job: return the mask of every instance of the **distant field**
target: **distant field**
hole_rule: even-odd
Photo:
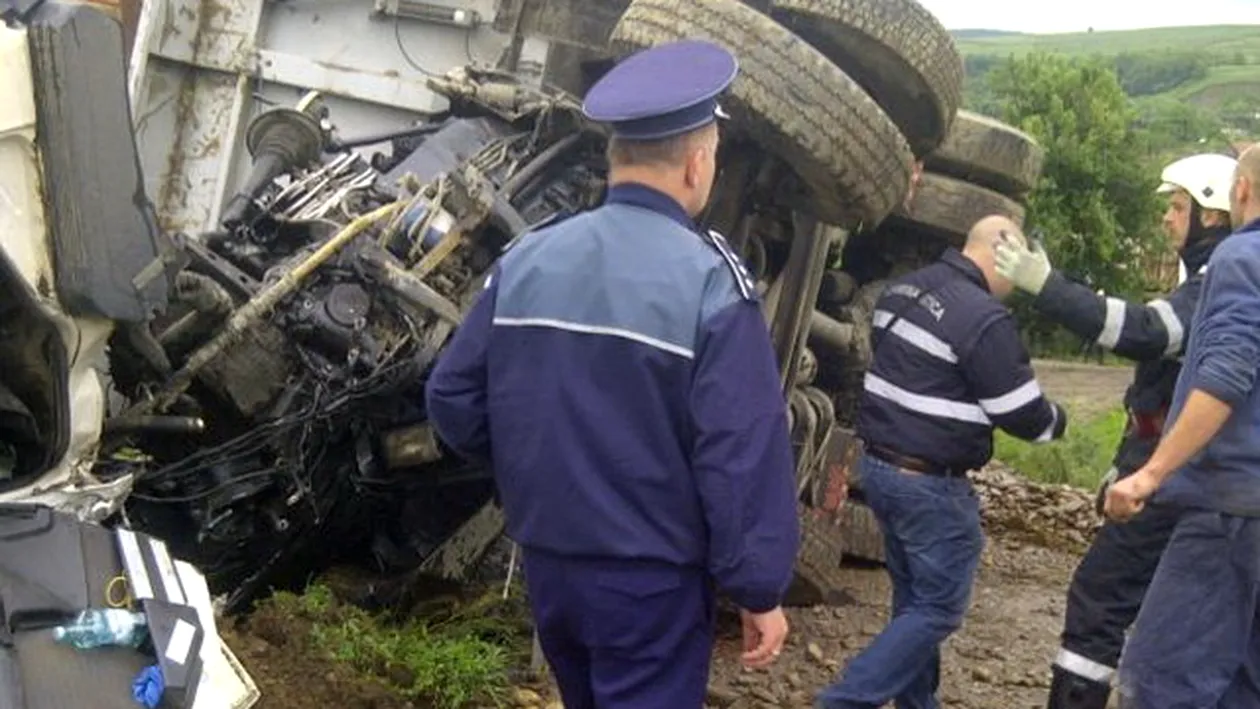
[[[1125,52],[1169,51],[1174,52],[1209,52],[1215,56],[1228,57],[1235,63],[1234,56],[1242,57],[1248,63],[1260,63],[1260,25],[1220,25],[1216,26],[1161,28],[1139,30],[1060,34],[1008,34],[997,36],[975,36],[965,30],[956,41],[963,54],[1019,55],[1037,51],[1075,55],[1088,55],[1092,54],[1113,55]]]
[[[1260,64],[1239,66],[1235,65],[1213,66],[1208,71],[1208,76],[1203,79],[1180,86],[1167,94],[1179,99],[1193,100],[1203,103],[1218,103],[1242,92],[1247,92],[1256,99],[1257,109],[1260,110]]]
[[[1122,53],[1181,52],[1208,55],[1211,66],[1207,76],[1161,95],[1205,105],[1218,104],[1237,95],[1254,96],[1260,109],[1260,25],[1220,25],[1216,26],[1161,28],[1139,30],[1060,34],[997,33],[986,30],[960,30],[955,33],[956,44],[964,55],[1001,57],[1039,52],[1079,56],[1114,56]]]

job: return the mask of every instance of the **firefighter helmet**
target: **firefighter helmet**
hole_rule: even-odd
[[[1229,197],[1237,161],[1227,156],[1215,154],[1199,154],[1177,160],[1165,167],[1161,175],[1162,183],[1157,191],[1162,194],[1171,192],[1177,189],[1183,189],[1203,208],[1228,212],[1230,208]]]

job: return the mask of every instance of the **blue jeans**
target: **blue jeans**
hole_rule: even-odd
[[[1260,519],[1236,517],[1213,512],[1195,511],[1183,514],[1156,571],[1120,661],[1118,688],[1122,706],[1137,709],[1255,709],[1260,703]]]
[[[882,632],[847,667],[841,680],[820,692],[817,703],[824,709],[877,709],[892,699],[898,709],[939,709],[935,695],[939,684],[940,644],[960,626],[970,601],[971,590],[984,542],[979,518],[979,502],[968,480],[910,473],[866,454],[860,460],[861,487],[885,534],[886,564],[893,586],[892,618]]]

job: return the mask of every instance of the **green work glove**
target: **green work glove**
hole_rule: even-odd
[[[1005,240],[998,243],[995,248],[996,256],[996,270],[999,275],[1008,280],[1017,288],[1033,295],[1039,294],[1047,281],[1052,269],[1049,259],[1039,243],[1034,243],[1032,251],[1013,240]]]

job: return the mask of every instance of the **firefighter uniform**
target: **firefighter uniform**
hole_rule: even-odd
[[[894,699],[900,709],[925,709],[938,707],[939,645],[962,624],[983,544],[978,501],[965,473],[986,464],[992,455],[994,426],[1026,440],[1046,442],[1062,437],[1067,423],[1063,409],[1043,396],[1011,315],[991,293],[981,268],[961,252],[949,248],[940,261],[891,283],[879,298],[873,318],[873,355],[859,408],[858,433],[865,447],[859,463],[862,489],[885,534],[887,568],[893,584],[892,621],[847,668],[842,681],[822,691],[818,702],[827,709],[875,709]]]
[[[1123,398],[1128,420],[1105,483],[1126,477],[1143,466],[1159,442],[1174,390],[1193,315],[1199,301],[1206,265],[1216,246],[1229,232],[1228,226],[1204,227],[1199,217],[1203,207],[1228,210],[1228,190],[1236,161],[1221,155],[1194,156],[1172,164],[1164,171],[1165,191],[1177,186],[1190,192],[1189,231],[1180,252],[1182,282],[1166,297],[1139,304],[1098,294],[1050,269],[1043,283],[1034,284],[1036,310],[1085,339],[1135,362],[1134,377]],[[1135,618],[1179,516],[1174,509],[1154,503],[1126,524],[1104,523],[1075,571],[1068,592],[1061,646],[1054,661],[1048,709],[1105,709],[1127,629]]]
[[[496,264],[481,296],[445,350],[426,385],[427,412],[440,437],[460,454],[490,463],[505,514],[508,536],[522,546],[527,587],[542,647],[568,709],[667,707],[699,709],[704,702],[713,637],[715,586],[748,611],[763,612],[777,608],[790,581],[799,543],[791,446],[778,369],[753,283],[744,265],[718,235],[700,231],[678,201],[640,183],[618,183],[610,188],[601,207],[525,233]],[[684,42],[644,51],[619,64],[593,88],[585,103],[588,117],[611,122],[618,135],[632,139],[666,137],[706,126],[719,114],[715,98],[735,77],[735,58],[711,44]]]

